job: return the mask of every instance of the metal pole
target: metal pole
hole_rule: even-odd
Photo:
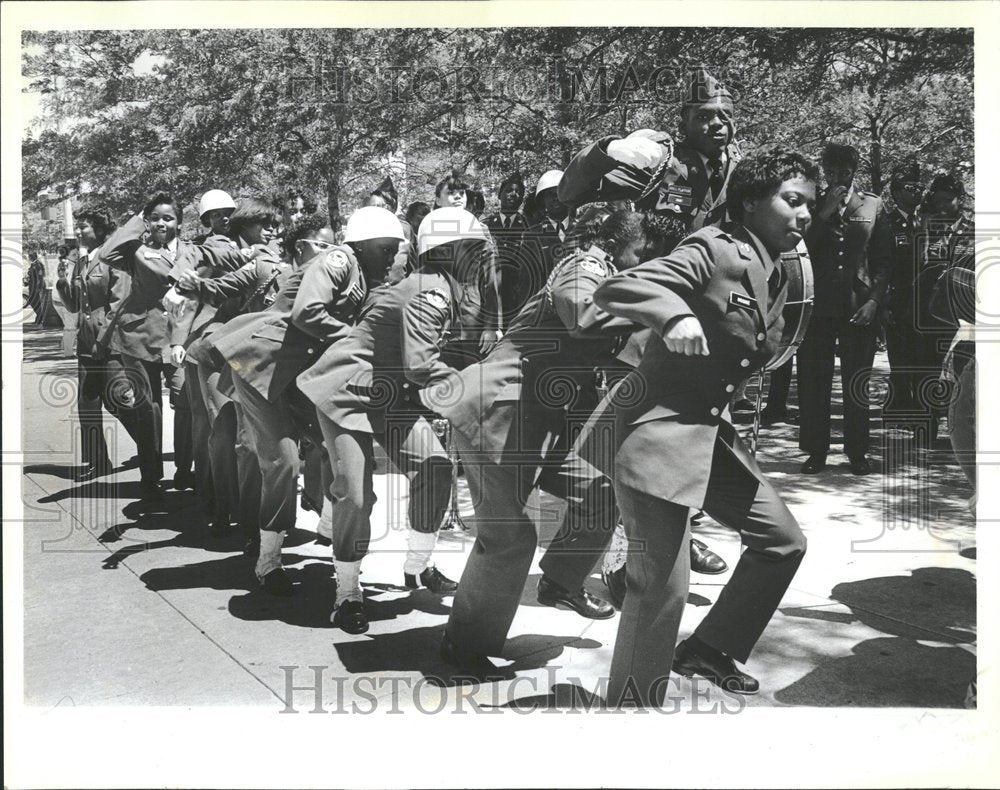
[[[757,448],[760,422],[764,372],[762,369],[755,374],[757,390],[755,401],[755,409],[752,430],[750,451],[751,455],[755,457]]]

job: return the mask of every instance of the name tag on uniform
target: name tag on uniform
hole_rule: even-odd
[[[729,298],[729,304],[746,310],[753,311],[755,310],[757,303],[755,299],[747,295],[735,292],[731,292]]]
[[[909,236],[906,234],[897,234],[895,237],[895,243],[898,245],[905,245],[909,244]]]
[[[869,223],[872,221],[871,218],[860,216],[851,216],[848,221],[853,222]]]
[[[689,207],[693,205],[693,191],[691,187],[687,186],[673,184],[668,186],[664,201],[669,205]]]

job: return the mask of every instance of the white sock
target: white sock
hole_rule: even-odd
[[[281,550],[284,536],[284,532],[277,532],[260,530],[260,550],[255,569],[256,576],[261,580],[270,572],[281,567]]]
[[[333,529],[332,518],[332,509],[333,501],[324,496],[322,510],[319,521],[317,525],[317,533],[328,540],[332,540],[332,533]]]
[[[347,562],[334,559],[333,562],[337,580],[335,608],[339,607],[342,603],[348,600],[363,601],[363,597],[359,580],[361,560],[351,562]]]
[[[408,528],[408,547],[404,564],[404,572],[409,574],[418,575],[430,565],[430,561],[437,539],[437,532],[423,533]]]

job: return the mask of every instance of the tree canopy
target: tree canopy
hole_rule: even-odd
[[[691,67],[704,64],[730,88],[737,100],[737,136],[744,148],[784,141],[815,155],[827,139],[847,140],[861,149],[861,183],[881,193],[895,162],[916,157],[928,174],[939,169],[960,174],[972,189],[973,111],[973,33],[965,29],[473,28],[465,29],[314,29],[28,32],[23,39],[23,71],[29,90],[40,94],[43,112],[23,138],[23,191],[27,205],[45,188],[54,200],[63,194],[88,195],[119,211],[134,209],[150,192],[165,187],[189,204],[208,188],[224,188],[236,195],[266,194],[293,186],[319,194],[335,219],[358,204],[388,173],[393,175],[403,203],[432,197],[431,186],[453,167],[462,170],[491,197],[505,174],[519,168],[530,184],[543,170],[562,166],[592,139],[645,127],[676,131],[681,100]]]

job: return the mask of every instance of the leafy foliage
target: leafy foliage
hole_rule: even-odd
[[[852,141],[863,152],[862,181],[882,192],[894,162],[916,156],[927,169],[958,171],[972,188],[972,32],[967,30],[550,28],[476,29],[331,29],[30,32],[24,37],[23,70],[30,90],[40,95],[44,112],[23,140],[23,196],[29,204],[40,190],[89,195],[120,211],[132,209],[153,189],[168,188],[189,204],[208,188],[224,188],[236,195],[264,195],[293,186],[320,194],[334,215],[358,204],[387,173],[392,173],[403,202],[433,198],[432,187],[452,166],[464,171],[492,197],[505,173],[519,168],[530,182],[546,169],[563,166],[591,140],[644,127],[677,131],[679,105],[691,66],[704,63],[727,83],[738,98],[738,136],[745,147],[776,141],[793,143],[814,155],[828,138]]]

